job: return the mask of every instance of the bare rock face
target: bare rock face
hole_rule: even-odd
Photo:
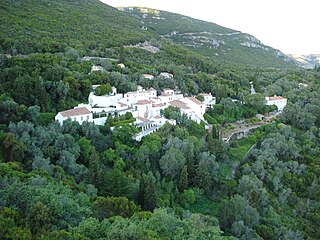
[[[290,54],[289,56],[297,61],[301,67],[312,69],[312,68],[319,67],[320,65],[320,54],[310,54],[306,55],[296,54]]]

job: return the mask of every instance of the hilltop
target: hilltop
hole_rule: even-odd
[[[12,55],[49,52],[54,53],[63,52],[69,47],[75,48],[81,56],[90,55],[110,56],[110,52],[105,53],[112,48],[111,53],[119,54],[119,49],[114,50],[115,47],[131,46],[150,41],[157,42],[167,40],[173,44],[169,46],[185,52],[184,47],[203,56],[208,60],[209,58],[219,64],[231,64],[264,67],[295,67],[295,61],[276,50],[263,44],[257,39],[250,35],[211,23],[172,13],[144,8],[124,8],[120,11],[97,0],[73,0],[65,1],[61,0],[55,1],[44,0],[40,1],[17,1],[3,0],[0,9],[0,53]],[[166,48],[167,44],[163,44],[162,50]],[[194,55],[189,50],[188,54]]]
[[[63,52],[66,47],[73,47],[79,50],[86,51],[91,50],[100,51],[106,48],[128,44],[133,44],[145,41],[151,38],[157,38],[158,35],[152,31],[141,29],[142,25],[140,21],[127,14],[105,4],[97,0],[70,0],[66,1],[62,0],[53,1],[47,0],[35,1],[18,1],[2,0],[0,7],[0,53],[15,54],[21,54],[49,52]]]
[[[209,57],[215,60],[239,64],[260,66],[265,67],[287,67],[296,65],[295,61],[284,54],[280,51],[265,45],[259,40],[253,36],[239,31],[223,27],[216,24],[169,12],[146,8],[136,7],[127,7],[118,9],[131,14],[142,21],[146,28],[151,29],[155,31],[162,36],[175,42],[191,49],[201,54]]]

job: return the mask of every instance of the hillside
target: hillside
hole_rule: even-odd
[[[250,36],[209,23],[191,19],[184,21],[171,21],[156,28],[127,13],[118,11],[95,0],[2,0],[0,6],[0,240],[32,239],[37,240],[126,240],[209,239],[222,240],[245,239],[287,240],[320,239],[320,69],[257,67],[262,66],[290,66],[286,62],[270,54],[265,57],[257,52],[247,53],[241,41],[231,40],[237,36],[250,38],[248,46],[257,40]],[[178,32],[163,38],[172,28],[197,39],[199,32],[220,36],[225,43],[211,49],[213,53],[227,44],[234,44],[235,54],[228,53],[211,58],[194,46],[179,45]],[[275,95],[285,97],[288,103],[282,113],[273,114],[278,106],[266,106],[265,97]],[[81,112],[86,109],[74,110],[76,106],[99,110],[87,118],[79,114],[70,115],[62,124],[54,119],[62,113]],[[98,108],[87,96],[103,95],[105,107]],[[221,138],[241,130],[244,138],[226,142]],[[197,108],[205,120],[200,122],[189,119]],[[156,12],[152,19],[163,21],[166,16]],[[150,119],[144,119],[155,107],[159,111]],[[102,95],[109,92],[111,87],[116,87],[117,94]],[[104,125],[96,125],[93,119],[105,120]],[[215,104],[207,108],[204,102],[211,104],[215,96]],[[161,126],[163,118],[173,120]],[[251,55],[256,58],[256,63],[249,63]],[[149,134],[138,141],[136,135]],[[154,78],[146,78],[144,74],[151,74]],[[260,47],[268,48],[257,41]],[[257,126],[253,132],[247,130]]]
[[[187,47],[191,50],[222,63],[269,67],[290,67],[294,66],[292,58],[288,58],[279,51],[264,45],[258,40],[252,36],[214,24],[171,13],[147,9],[126,8],[119,11],[97,0],[73,0],[65,1],[61,0],[55,1],[44,0],[38,1],[19,1],[3,0],[0,6],[0,19],[2,23],[0,27],[0,53],[15,55],[20,54],[54,52],[64,52],[67,47],[75,48],[82,55],[104,55],[106,50],[115,47],[126,46],[153,40],[159,40],[161,36],[179,45]]]
[[[0,53],[25,54],[36,52],[63,52],[66,46],[73,47],[79,50],[100,50],[114,46],[120,46],[124,44],[132,44],[144,41],[151,38],[156,38],[157,34],[147,30],[143,30],[140,21],[133,18],[129,15],[100,2],[97,0],[71,0],[65,1],[61,0],[53,1],[48,0],[34,1],[22,1],[2,0],[0,6]]]
[[[288,67],[296,65],[295,61],[279,51],[263,44],[257,39],[251,35],[223,27],[216,24],[195,19],[185,16],[168,12],[145,8],[140,8],[128,7],[119,9],[129,13],[141,20],[144,25],[148,28],[154,30],[162,36],[176,43],[181,44],[203,55],[208,56],[212,59],[240,64],[268,67]]]

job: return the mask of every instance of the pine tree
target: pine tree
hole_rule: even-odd
[[[193,144],[189,143],[188,144],[186,149],[186,153],[185,155],[187,163],[187,170],[188,184],[192,185],[194,183],[196,174],[195,163],[194,151],[194,147]]]
[[[140,193],[139,200],[140,198],[140,203],[143,209],[146,210],[152,211],[156,206],[156,194],[155,183],[155,179],[151,171],[146,175],[144,174],[141,180],[140,185]]]
[[[101,189],[101,195],[106,196],[114,196],[118,197],[123,196],[127,196],[131,194],[131,184],[127,176],[123,172],[116,168],[114,168],[104,176],[102,176],[102,182],[100,187]]]
[[[184,190],[188,189],[188,169],[187,165],[185,165],[182,170],[180,175],[178,187],[179,191],[183,192]]]
[[[205,160],[201,160],[198,165],[196,175],[196,185],[201,188],[202,188],[206,191],[210,190],[211,189],[212,181],[210,173],[208,167],[208,165]]]
[[[99,168],[100,170],[100,163],[99,156],[96,151],[93,151],[92,155],[90,156],[89,165],[89,172],[90,182],[97,187],[99,186],[99,185],[100,177],[101,179]]]

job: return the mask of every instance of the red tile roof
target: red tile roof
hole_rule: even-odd
[[[59,113],[64,117],[69,117],[82,115],[91,114],[91,112],[85,107],[80,107],[82,108],[77,108],[64,111],[60,112]]]
[[[170,105],[183,109],[190,109],[187,105],[187,104],[179,100],[174,100],[168,103],[172,104]]]
[[[269,97],[270,102],[271,101],[282,100],[286,100],[286,98],[284,98],[281,96],[272,96],[274,97]]]
[[[195,103],[199,105],[202,105],[202,102],[197,99],[193,97],[187,97],[187,99],[188,99]]]
[[[118,104],[122,107],[129,106],[125,104],[123,104],[125,103],[118,102]]]
[[[163,96],[172,96],[172,94],[167,93],[163,93],[165,94],[160,95],[160,97]]]
[[[161,107],[166,106],[162,103],[158,103],[160,104],[152,104],[152,107]]]
[[[152,102],[148,100],[139,100],[137,103],[137,105],[142,105],[151,104]]]
[[[143,122],[148,122],[149,120],[145,118],[141,117],[137,117],[135,118]]]

